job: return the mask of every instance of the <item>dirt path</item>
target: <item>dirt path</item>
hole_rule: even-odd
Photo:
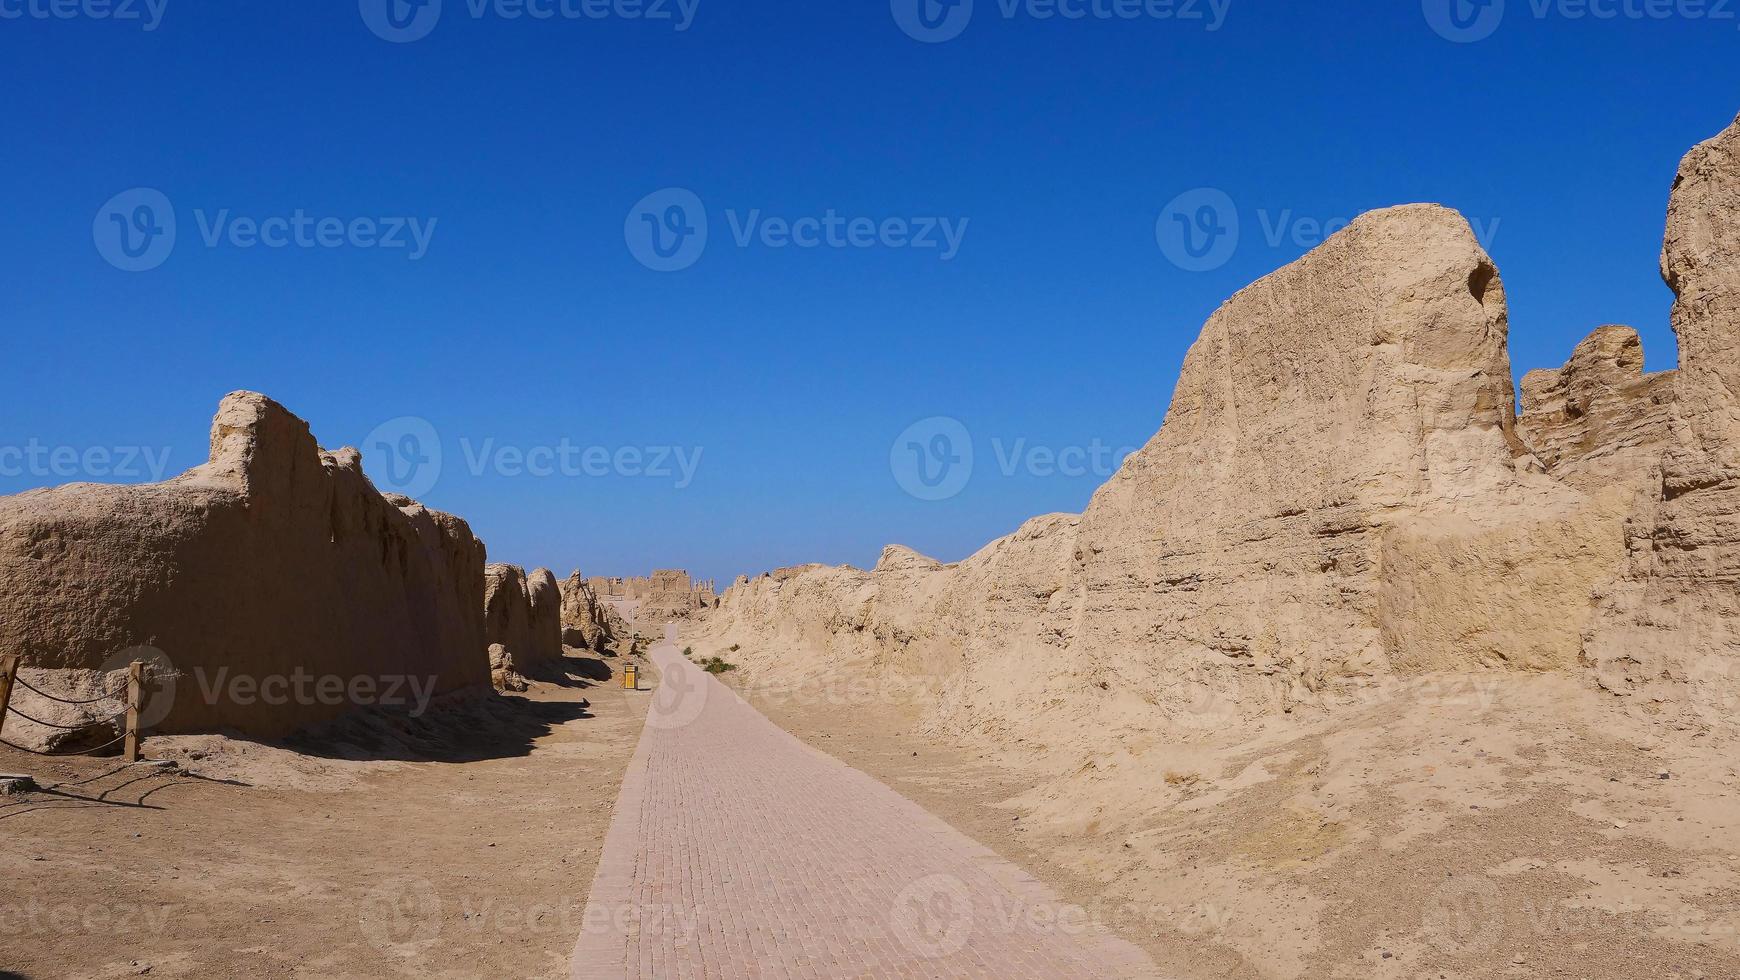
[[[340,732],[342,754],[377,760],[326,758],[220,738],[147,740],[147,757],[179,759],[205,778],[126,767],[111,759],[53,763],[9,752],[0,757],[0,771],[29,772],[54,791],[0,800],[0,974],[44,980],[74,977],[566,977],[574,937],[582,931],[580,897],[591,880],[617,788],[639,734],[649,695],[626,692],[605,677],[616,662],[570,656],[562,670],[524,696],[482,699],[439,723]]]
[[[684,657],[670,640],[651,653],[664,675],[613,819],[575,953],[576,978],[739,977],[1143,977],[1155,975],[1144,953],[1107,933],[1035,879],[871,777],[799,742]]]

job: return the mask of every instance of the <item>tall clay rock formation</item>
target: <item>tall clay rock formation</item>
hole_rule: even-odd
[[[1740,121],[1694,149],[1682,160],[1671,197],[1660,269],[1675,298],[1671,319],[1680,347],[1680,367],[1672,381],[1668,442],[1659,459],[1659,477],[1628,528],[1628,559],[1623,580],[1604,597],[1600,620],[1588,643],[1588,660],[1597,667],[1602,684],[1617,693],[1648,692],[1664,683],[1725,688],[1714,696],[1731,711],[1733,691],[1740,686]]]
[[[1360,679],[1447,669],[1574,669],[1590,663],[1633,665],[1652,677],[1669,649],[1740,652],[1740,130],[1731,129],[1688,156],[1674,190],[1663,263],[1683,353],[1680,371],[1644,375],[1637,335],[1623,326],[1597,329],[1562,368],[1528,375],[1523,418],[1516,416],[1507,346],[1508,315],[1500,276],[1462,218],[1440,206],[1414,205],[1368,213],[1305,257],[1239,292],[1211,317],[1186,359],[1163,427],[1095,496],[1084,514],[1043,516],[954,566],[891,546],[873,571],[812,567],[735,584],[705,634],[745,645],[813,653],[781,662],[782,670],[883,669],[944,678],[940,721],[961,730],[1017,731],[1037,704],[1088,727],[1217,724],[1248,714],[1325,701]]]
[[[1648,479],[1672,438],[1670,419],[1676,372],[1643,373],[1644,352],[1638,334],[1628,326],[1602,326],[1577,346],[1568,362],[1561,369],[1530,371],[1522,380],[1524,410],[1518,424],[1522,437],[1553,476],[1591,492],[1614,482],[1635,484]]]
[[[492,649],[499,645],[509,659],[509,667],[522,669],[561,657],[561,594],[554,575],[547,569],[538,569],[529,575],[519,566],[492,563],[485,570],[485,586],[482,604],[487,642],[496,658],[501,655]]]
[[[561,586],[561,642],[567,646],[600,652],[608,651],[610,643],[627,633],[626,625],[608,604],[603,602],[577,569]]]
[[[323,451],[303,421],[263,395],[239,391],[224,398],[212,425],[210,461],[166,483],[134,486],[76,484],[0,498],[0,649],[21,653],[27,667],[88,672],[123,666],[141,645],[158,648],[177,673],[172,706],[155,727],[162,733],[229,728],[262,737],[275,737],[355,708],[348,699],[325,696],[311,683],[282,697],[233,697],[232,679],[298,678],[375,679],[370,691],[413,676],[439,693],[488,683],[482,624],[484,547],[463,521],[401,497],[383,497],[367,479],[357,450]]]

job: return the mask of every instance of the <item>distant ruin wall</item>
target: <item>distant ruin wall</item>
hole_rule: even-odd
[[[655,601],[662,607],[680,606],[686,603],[689,609],[710,608],[717,605],[718,595],[714,579],[696,581],[684,570],[660,569],[645,577],[593,577],[587,580],[588,587],[601,599],[622,599],[640,602]]]

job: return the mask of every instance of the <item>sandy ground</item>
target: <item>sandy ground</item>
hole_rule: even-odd
[[[1279,718],[1235,732],[1144,744],[1108,744],[1090,756],[1034,744],[989,744],[927,727],[921,697],[908,686],[810,678],[794,688],[746,666],[724,678],[777,723],[812,744],[875,776],[1042,879],[1180,978],[1589,978],[1740,978],[1740,741],[1730,729],[1668,721],[1648,708],[1634,711],[1569,677],[1426,677],[1385,688],[1354,708],[1307,718]],[[797,657],[743,654],[736,659],[792,663]]]
[[[641,729],[651,694],[626,692],[609,675],[620,663],[571,654],[558,669],[541,673],[527,695],[466,699],[435,707],[443,719],[379,719],[337,726],[294,750],[214,737],[149,739],[146,757],[179,761],[180,768],[163,772],[94,758],[53,763],[0,748],[0,772],[31,773],[48,791],[0,799],[0,977],[454,977],[566,977],[587,894],[622,776]]]

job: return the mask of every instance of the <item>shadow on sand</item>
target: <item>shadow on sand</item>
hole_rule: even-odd
[[[331,759],[459,763],[529,755],[537,741],[568,722],[592,717],[587,700],[534,700],[524,695],[482,690],[459,692],[436,700],[426,713],[414,716],[408,711],[377,710],[357,713],[317,726],[284,741],[284,746],[305,755]],[[586,689],[609,679],[614,671],[598,656],[570,654],[527,672],[528,679],[564,689]]]
[[[573,648],[567,648],[567,654],[560,659],[533,666],[524,672],[524,676],[533,681],[583,689],[590,688],[609,681],[615,676],[615,670],[603,655],[587,651],[583,652]]]
[[[460,763],[529,756],[538,741],[567,723],[592,717],[589,701],[566,692],[594,687],[614,677],[612,666],[597,654],[572,650],[560,660],[541,665],[534,679],[557,689],[554,698],[544,700],[486,689],[465,690],[434,699],[425,712],[380,708],[359,711],[310,728],[283,740],[256,739],[231,731],[218,733],[232,740],[281,748],[312,757],[337,760]],[[18,799],[0,800],[0,821],[45,809],[162,809],[173,795],[165,792],[203,782],[242,786],[247,783],[202,776],[186,770],[132,767],[113,758],[68,757],[62,761],[77,773]],[[0,750],[0,771],[6,770],[13,752]],[[0,971],[0,980],[16,975]],[[167,775],[169,781],[147,782]]]

